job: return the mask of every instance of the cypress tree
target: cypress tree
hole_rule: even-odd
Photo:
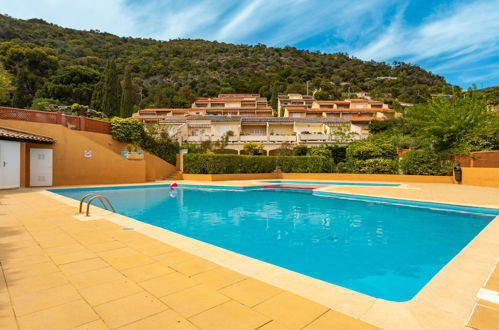
[[[102,107],[102,111],[109,117],[119,116],[120,100],[120,87],[118,79],[116,65],[114,60],[110,60],[107,64],[104,80],[103,93]]]
[[[128,65],[125,70],[124,81],[121,99],[120,110],[120,116],[124,118],[131,117],[133,113],[133,91],[131,75],[131,70]]]
[[[274,82],[272,89],[271,99],[270,100],[270,104],[274,111],[274,115],[279,116],[278,111],[278,89],[277,82]]]
[[[18,69],[15,81],[15,90],[12,99],[12,103],[13,107],[25,108],[31,105],[32,100],[32,96],[29,90],[29,76],[28,78],[29,73],[25,67],[22,67]]]
[[[103,103],[103,96],[104,78],[101,78],[101,79],[95,86],[94,90],[92,94],[91,104],[90,107],[95,110],[101,112],[104,110],[102,109]]]

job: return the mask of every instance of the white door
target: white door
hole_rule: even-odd
[[[0,141],[0,189],[11,188],[16,188],[20,187],[20,142],[8,141]]]
[[[34,187],[39,186],[52,186],[52,149],[36,148],[30,148],[30,186]]]

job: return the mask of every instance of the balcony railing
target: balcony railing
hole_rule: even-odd
[[[269,141],[272,142],[296,142],[297,140],[297,136],[287,136],[289,135],[284,136],[274,135],[270,135],[269,137]]]
[[[329,136],[324,134],[300,134],[300,140],[305,141],[323,141],[328,140]]]
[[[240,136],[240,141],[243,142],[264,142],[268,141],[268,136],[264,135],[247,135],[243,136]]]

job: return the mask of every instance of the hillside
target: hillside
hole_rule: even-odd
[[[29,102],[36,96],[57,99],[68,105],[72,102],[88,103],[97,84],[108,60],[115,57],[118,77],[122,80],[125,66],[131,65],[134,89],[137,95],[133,102],[139,107],[154,106],[189,106],[194,98],[215,96],[219,93],[240,92],[260,93],[270,98],[272,92],[298,92],[305,93],[307,80],[311,91],[320,89],[322,98],[339,98],[347,92],[365,91],[378,98],[391,102],[396,98],[400,101],[416,103],[421,101],[432,93],[448,93],[452,87],[442,77],[428,72],[417,66],[404,63],[389,64],[372,61],[363,61],[341,53],[329,54],[299,50],[293,47],[273,48],[262,45],[248,46],[198,40],[182,40],[158,41],[150,39],[127,38],[97,31],[82,31],[60,27],[38,19],[22,20],[0,15],[0,63],[5,67],[4,80],[11,80],[12,85],[25,76],[33,78],[24,88],[30,97]],[[61,91],[70,74],[73,80],[75,75],[83,77],[85,86],[83,92]],[[1,100],[0,94],[0,101],[5,104],[13,103],[8,96]],[[76,65],[83,66],[64,71],[60,69]],[[26,72],[19,72],[23,67],[27,68]]]

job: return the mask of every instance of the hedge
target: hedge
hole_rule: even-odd
[[[442,157],[438,154],[430,150],[412,150],[405,154],[400,162],[400,167],[404,174],[413,175],[452,175],[453,162],[442,160]]]
[[[278,166],[282,172],[293,173],[325,173],[332,172],[334,166],[330,159],[319,156],[258,156],[236,155],[206,154],[184,154],[184,172],[190,174],[226,174],[249,173],[273,173]]]

